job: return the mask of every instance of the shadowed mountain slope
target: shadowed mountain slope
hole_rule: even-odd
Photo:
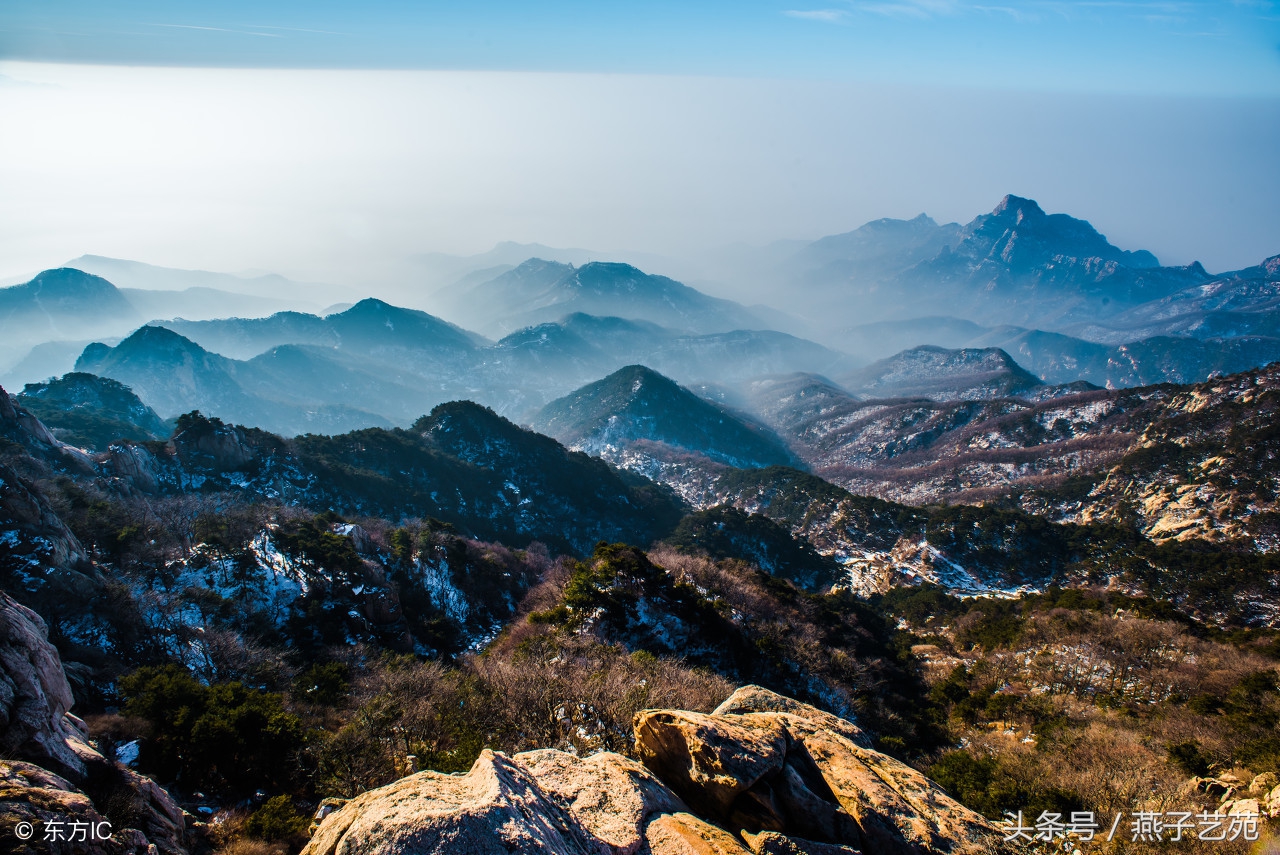
[[[794,457],[771,431],[717,404],[705,400],[645,366],[629,366],[547,405],[534,420],[534,427],[572,447],[598,454],[618,451],[638,441],[655,442],[701,455],[719,462],[742,467],[756,467],[794,462]]]
[[[110,443],[122,439],[139,441],[160,439],[169,435],[169,428],[153,409],[144,404],[127,386],[114,380],[85,373],[70,373],[58,379],[36,384],[28,384],[17,397],[17,401],[39,418],[59,439],[72,445],[97,450],[105,450]]]
[[[1006,352],[998,348],[950,350],[931,346],[922,346],[905,351],[840,378],[845,386],[866,397],[889,398],[923,397],[938,400],[968,400],[1016,396],[1031,393],[1043,386],[1040,380],[1015,362]]]

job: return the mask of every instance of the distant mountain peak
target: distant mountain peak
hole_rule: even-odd
[[[509,276],[522,277],[532,274],[540,275],[546,270],[569,272],[575,268],[570,264],[547,260],[536,257],[532,257],[517,265],[511,270],[502,275]]]
[[[1033,200],[1009,194],[988,214],[978,216],[962,229],[963,239],[957,247],[958,258],[967,259],[970,264],[988,263],[1004,273],[1015,277],[1035,274],[1060,261],[1068,261],[1089,267],[1092,259],[1115,263],[1133,269],[1158,268],[1158,259],[1146,250],[1127,251],[1114,246],[1088,221],[1062,213],[1048,214]],[[956,264],[956,258],[948,257],[946,264]]]
[[[16,318],[28,313],[44,316],[46,324],[55,313],[61,317],[79,316],[103,320],[134,316],[134,310],[122,293],[109,280],[71,267],[63,267],[42,271],[26,283],[0,289],[0,314],[13,314]]]
[[[43,291],[54,290],[58,292],[71,291],[82,292],[113,292],[117,290],[114,285],[104,278],[72,267],[62,267],[43,271],[31,279],[25,286],[35,291]]]
[[[124,349],[120,352],[132,350],[155,349],[162,349],[170,351],[186,351],[190,352],[203,351],[196,343],[176,332],[163,326],[153,325],[144,325],[122,341],[117,346],[117,350]]]
[[[579,270],[580,274],[585,271],[590,271],[594,274],[607,273],[611,273],[615,275],[622,274],[645,276],[645,274],[633,265],[621,262],[614,262],[592,261],[582,266]]]
[[[384,301],[377,298],[369,297],[360,300],[344,311],[348,312],[379,310],[385,310],[395,308]]]
[[[1046,217],[1045,213],[1035,200],[1018,196],[1007,193],[992,211],[993,216],[1003,216],[1011,212],[1020,220],[1024,217]]]

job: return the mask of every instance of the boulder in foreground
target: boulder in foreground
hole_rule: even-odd
[[[303,855],[462,855],[517,852],[617,855],[909,855],[982,855],[1006,852],[1000,832],[986,820],[951,799],[937,785],[906,765],[858,743],[866,741],[858,727],[814,708],[754,686],[741,688],[712,715],[666,709],[640,712],[635,719],[636,750],[642,764],[610,752],[583,758],[550,749],[510,756],[485,750],[465,776],[420,772],[348,802],[321,822]]]

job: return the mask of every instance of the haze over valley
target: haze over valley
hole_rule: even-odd
[[[908,0],[777,6],[763,0],[675,4],[166,2],[11,1],[0,5],[0,708],[0,851],[61,855],[1014,855],[1035,850],[1114,855],[1165,846],[1195,855],[1276,851],[1280,834],[1280,3]]]

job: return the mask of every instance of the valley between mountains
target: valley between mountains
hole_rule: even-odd
[[[202,855],[539,851],[635,853],[1005,853],[1004,816],[1186,810],[1256,815],[1268,835],[1280,817],[1280,354],[1280,256],[1222,275],[1113,246],[1086,222],[1011,195],[966,225],[880,219],[756,267],[777,289],[777,304],[742,305],[622,263],[481,259],[405,304],[370,297],[334,306],[329,291],[273,278],[277,302],[257,293],[239,318],[198,313],[244,282],[91,257],[0,292],[4,371],[0,417],[0,836],[63,816],[110,822],[113,840],[67,842],[64,853]],[[1086,851],[1141,852],[1134,840],[1072,841]],[[1186,842],[1184,852],[1248,851],[1244,842]]]

